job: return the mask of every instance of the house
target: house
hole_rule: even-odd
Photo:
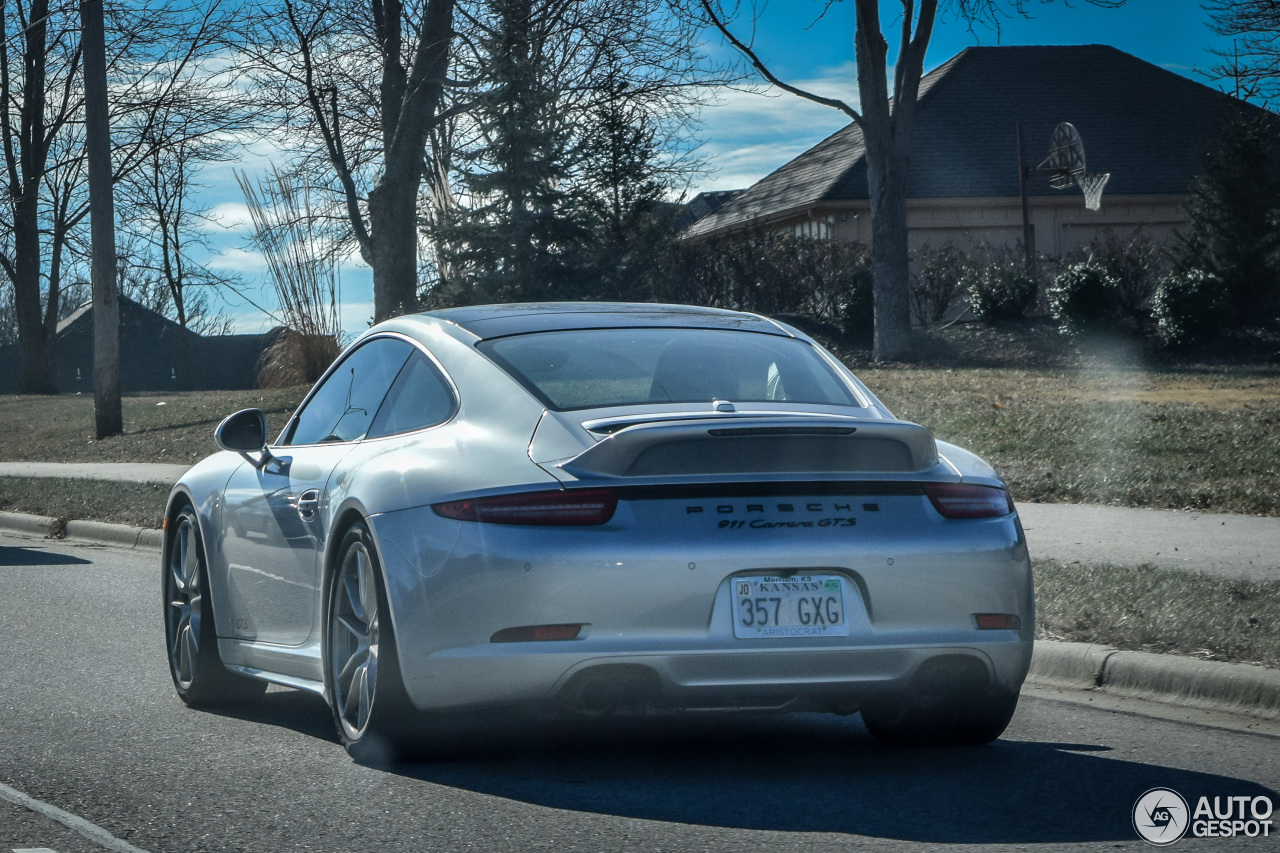
[[[280,329],[257,335],[202,336],[126,297],[119,297],[122,392],[250,389],[256,387],[257,365],[261,353],[278,336]],[[57,386],[60,392],[93,391],[93,302],[86,302],[59,323],[55,339],[54,364]],[[22,367],[22,355],[19,345],[0,347],[0,393],[18,393]]]
[[[923,78],[912,139],[907,208],[910,246],[971,248],[975,243],[1012,244],[1023,239],[1016,128],[1022,125],[1029,167],[1028,196],[1037,252],[1058,256],[1088,241],[1102,228],[1131,229],[1141,225],[1155,239],[1166,239],[1184,222],[1190,182],[1201,170],[1202,157],[1214,148],[1220,127],[1230,120],[1268,115],[1265,111],[1107,45],[974,47],[966,49]],[[751,229],[787,230],[802,235],[870,243],[871,235],[865,153],[861,130],[851,123],[692,224],[683,233],[687,239],[705,239]],[[1047,172],[1036,169],[1048,154],[1053,129],[1061,122],[1072,122],[1083,140],[1088,172],[1110,172],[1099,211],[1086,210],[1080,187],[1052,190]]]

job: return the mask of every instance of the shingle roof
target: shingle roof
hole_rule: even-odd
[[[1022,122],[1029,164],[1034,168],[1047,154],[1050,135],[1059,122],[1073,122],[1083,139],[1089,172],[1111,172],[1108,195],[1184,194],[1224,120],[1233,115],[1262,115],[1265,111],[1106,45],[972,47],[962,52],[923,78],[912,142],[908,198],[967,198],[1016,196],[1019,192],[1016,153],[1016,124]],[[699,236],[828,203],[868,199],[862,132],[852,123],[767,176],[713,214],[694,223],[685,234]],[[1033,172],[1028,191],[1035,195],[1051,195],[1046,174]]]
[[[682,230],[694,222],[714,213],[745,190],[737,189],[701,192],[686,204],[682,206],[679,216],[675,219],[675,227],[677,232]]]

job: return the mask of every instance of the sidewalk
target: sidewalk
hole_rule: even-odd
[[[120,482],[172,484],[191,466],[185,465],[142,463],[59,463],[37,462],[0,462],[0,477],[19,477],[102,480]]]
[[[1260,581],[1280,580],[1280,519],[1247,516],[1087,505],[1021,503],[1018,507],[1032,556],[1072,562],[1135,565],[1149,563],[1157,566]],[[0,476],[65,478],[173,484],[189,466],[145,463],[66,463],[0,462]]]
[[[1189,570],[1222,576],[1261,581],[1280,581],[1280,518],[1087,505],[1022,503],[1017,505],[1032,556],[1073,562],[1136,565],[1148,563],[1164,568]]]

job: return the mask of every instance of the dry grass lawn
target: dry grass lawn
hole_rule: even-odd
[[[0,396],[0,461],[125,462],[194,463],[216,451],[212,432],[225,416],[239,409],[259,407],[268,413],[271,429],[279,429],[305,395],[305,386],[279,390],[194,392],[128,395],[123,398],[124,434],[95,442],[92,395],[24,396]]]
[[[897,415],[930,427],[938,438],[978,452],[1001,472],[1019,501],[1094,503],[1280,516],[1280,370],[1201,371],[956,369],[861,369],[858,374]]]

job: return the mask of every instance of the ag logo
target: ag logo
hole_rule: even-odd
[[[1167,788],[1153,788],[1142,795],[1133,806],[1132,820],[1135,830],[1142,839],[1153,845],[1162,846],[1171,844],[1183,837],[1187,830],[1189,821],[1189,812],[1186,801],[1177,792]]]

